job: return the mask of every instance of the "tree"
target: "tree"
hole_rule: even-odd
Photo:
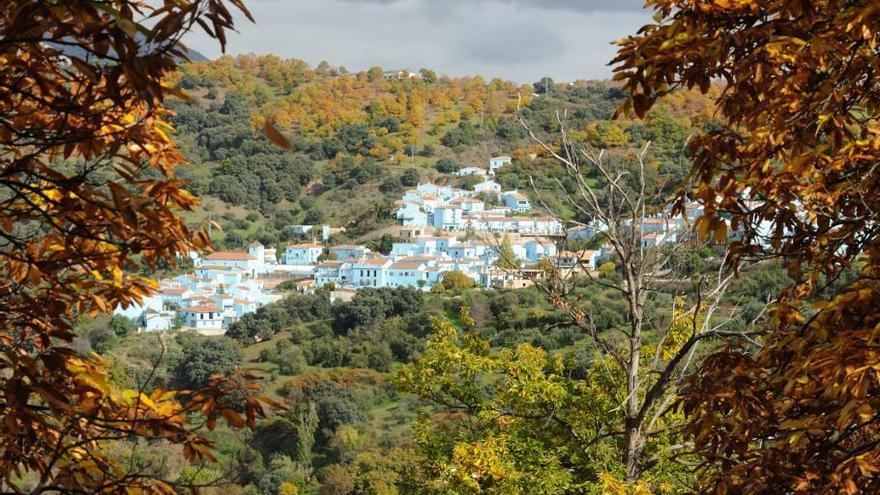
[[[436,287],[443,291],[452,291],[472,288],[475,284],[472,278],[462,272],[453,270],[443,273],[441,281]]]
[[[601,149],[612,148],[617,148],[625,146],[628,142],[628,138],[625,132],[615,122],[601,121],[596,126],[593,136],[594,145]]]
[[[108,325],[115,335],[119,337],[124,337],[134,333],[138,330],[136,324],[130,319],[121,315],[114,315],[109,319]]]
[[[421,68],[419,72],[421,79],[427,84],[433,84],[436,82],[437,78],[435,71],[425,68]]]
[[[172,373],[175,383],[184,388],[199,388],[210,382],[212,376],[231,372],[243,361],[243,355],[235,341],[227,337],[208,337],[193,335],[182,334],[177,337],[182,347],[182,353],[180,359],[173,366]]]
[[[418,170],[414,168],[408,168],[403,173],[400,178],[400,183],[404,186],[409,187],[413,187],[417,185],[420,178]]]
[[[99,357],[79,355],[71,347],[76,319],[110,312],[113,308],[141,301],[155,286],[146,278],[127,272],[137,257],[147,266],[174,266],[178,257],[209,244],[204,231],[191,232],[176,213],[193,209],[196,201],[175,176],[175,169],[183,160],[173,142],[164,98],[175,91],[166,86],[169,74],[187,53],[179,39],[199,24],[225,48],[225,33],[234,27],[227,3],[249,15],[240,1],[198,0],[158,3],[112,0],[104,2],[7,2],[0,6],[0,57],[0,94],[2,197],[0,204],[0,315],[3,352],[0,356],[0,420],[5,426],[0,445],[0,474],[6,491],[75,493],[170,492],[183,488],[114,459],[108,446],[118,442],[143,440],[145,446],[166,442],[181,448],[187,460],[210,458],[211,444],[196,426],[204,421],[211,429],[221,414],[235,427],[244,424],[239,414],[220,398],[241,387],[239,380],[217,378],[200,390],[169,392],[122,389],[109,379],[106,363]],[[250,423],[261,409],[250,388],[244,408]]]
[[[435,164],[435,168],[440,172],[446,174],[451,174],[456,172],[460,168],[457,164],[454,159],[448,157],[444,157],[437,160]]]
[[[872,2],[748,2],[704,4],[652,1],[657,21],[622,42],[614,68],[629,96],[622,110],[644,115],[661,96],[682,87],[697,87],[705,94],[717,77],[726,83],[714,102],[721,122],[713,129],[691,139],[689,148],[694,158],[690,184],[678,198],[679,209],[688,200],[699,200],[706,210],[696,227],[706,236],[726,229],[722,217],[729,217],[742,238],[733,244],[734,263],[754,255],[782,257],[796,282],[779,294],[768,329],[757,350],[741,347],[726,348],[709,357],[683,393],[682,406],[690,421],[687,432],[702,460],[703,490],[715,493],[871,493],[880,491],[878,430],[876,360],[870,345],[874,338],[880,294],[877,226],[880,146],[876,122],[878,111],[875,43],[878,24],[877,6]],[[823,280],[833,280],[853,266],[859,275],[825,296]]]
[[[507,270],[516,270],[520,268],[520,264],[513,250],[512,244],[509,236],[505,234],[502,239],[499,249],[498,254],[497,266],[502,269]]]
[[[555,83],[552,78],[545,76],[538,81],[532,84],[533,90],[536,94],[549,94],[553,92],[555,88]]]
[[[370,82],[374,82],[381,81],[384,76],[384,72],[382,68],[383,67],[375,66],[370,68],[367,72],[368,79]]]
[[[473,332],[459,333],[441,323],[435,323],[435,335],[420,359],[401,373],[402,383],[407,389],[455,411],[469,411],[454,423],[452,450],[433,449],[433,436],[424,448],[443,469],[436,476],[453,483],[445,473],[468,473],[474,480],[458,479],[476,493],[502,481],[497,474],[503,465],[509,474],[503,482],[528,493],[543,487],[548,494],[584,484],[594,490],[611,493],[647,493],[689,476],[689,469],[676,462],[681,445],[673,432],[682,427],[682,416],[671,411],[680,383],[692,370],[691,361],[700,344],[714,339],[744,337],[749,327],[728,331],[715,315],[732,274],[722,269],[692,283],[679,265],[690,243],[685,229],[675,233],[676,242],[646,245],[641,240],[652,214],[662,208],[662,184],[647,183],[644,164],[646,149],[630,163],[607,164],[604,155],[574,146],[564,134],[565,124],[561,117],[562,139],[552,147],[529,133],[542,149],[561,163],[575,188],[566,192],[568,204],[581,215],[605,226],[601,239],[612,247],[623,277],[599,278],[582,265],[545,264],[545,277],[530,276],[547,300],[563,313],[559,323],[576,329],[588,339],[578,347],[587,356],[581,372],[573,374],[557,359],[529,345],[487,354],[488,344]],[[599,327],[597,315],[603,310],[590,291],[582,292],[584,282],[611,291],[623,302],[624,316]],[[488,390],[477,377],[500,375]],[[466,328],[474,324],[468,313],[459,318]],[[588,171],[598,177],[589,181],[582,175]]]

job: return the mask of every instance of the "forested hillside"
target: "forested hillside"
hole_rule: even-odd
[[[694,92],[674,93],[643,120],[611,119],[624,94],[611,83],[582,81],[561,85],[547,79],[524,85],[479,77],[447,78],[423,68],[417,77],[387,78],[379,67],[355,74],[323,63],[313,69],[302,61],[271,56],[238,56],[182,66],[174,82],[193,98],[172,103],[179,137],[193,165],[181,171],[195,193],[204,199],[204,207],[189,219],[193,222],[218,221],[224,229],[214,235],[220,246],[241,247],[246,239],[258,239],[266,245],[286,241],[286,225],[325,222],[349,228],[348,235],[355,239],[391,223],[391,202],[420,180],[463,185],[474,179],[449,175],[464,166],[485,166],[491,155],[512,154],[515,164],[502,170],[498,178],[505,188],[517,188],[533,195],[530,176],[539,190],[558,189],[557,180],[569,180],[529,137],[517,118],[521,116],[538,137],[551,143],[558,139],[561,119],[571,139],[622,154],[631,153],[651,141],[651,172],[657,180],[676,185],[687,169],[682,146],[690,133],[712,126],[709,96]],[[290,151],[272,145],[262,130],[268,119],[294,143]],[[540,196],[555,211],[573,216],[554,193]]]

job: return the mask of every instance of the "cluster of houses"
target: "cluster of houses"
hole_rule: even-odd
[[[314,281],[316,286],[357,289],[363,287],[398,287],[405,286],[427,290],[442,281],[444,274],[452,271],[461,272],[473,279],[476,286],[484,287],[507,288],[516,283],[527,284],[520,274],[498,268],[498,259],[504,245],[509,246],[513,255],[523,266],[534,265],[546,258],[559,259],[555,243],[545,238],[514,235],[481,239],[477,238],[469,239],[452,232],[427,232],[417,228],[401,229],[389,255],[377,255],[361,246],[336,246],[328,248],[328,258],[315,264]],[[594,268],[600,255],[598,250],[585,260]]]
[[[275,272],[275,250],[266,248],[258,243],[253,243],[247,252],[216,252],[203,257],[193,256],[194,273],[158,280],[158,292],[144,298],[141,303],[115,309],[114,313],[125,316],[136,322],[141,329],[148,331],[163,331],[178,327],[186,327],[208,335],[222,334],[231,323],[262,306],[280,300],[283,295],[271,293],[265,289],[261,275]]]
[[[415,189],[406,191],[397,203],[396,217],[404,227],[431,227],[445,231],[466,231],[500,233],[516,233],[530,235],[556,235],[562,232],[563,226],[557,219],[547,216],[527,216],[533,207],[525,195],[515,190],[502,192],[502,186],[490,178],[497,169],[511,162],[509,157],[498,157],[491,160],[489,170],[470,166],[459,171],[459,175],[482,176],[486,180],[475,185],[471,191],[429,183],[417,185]]]
[[[134,319],[146,331],[160,331],[183,326],[205,334],[220,334],[234,321],[264,305],[280,300],[284,296],[269,289],[282,280],[296,280],[296,289],[306,292],[319,288],[330,289],[332,299],[351,297],[356,290],[366,287],[410,287],[427,290],[442,282],[444,274],[455,271],[470,277],[479,288],[521,288],[531,284],[529,269],[538,274],[543,263],[549,260],[558,269],[596,271],[603,259],[612,255],[610,248],[557,251],[564,238],[568,241],[592,240],[607,227],[599,224],[563,229],[562,223],[551,217],[525,216],[532,209],[527,197],[515,191],[502,192],[501,186],[490,179],[497,169],[511,161],[506,156],[492,159],[489,169],[461,169],[458,174],[482,176],[486,179],[470,191],[432,184],[421,184],[404,194],[396,213],[401,223],[389,254],[378,254],[363,245],[329,245],[330,229],[325,225],[318,241],[289,244],[281,252],[254,241],[246,251],[216,252],[203,257],[193,255],[193,273],[158,281],[158,293],[145,298],[141,304],[116,309],[116,313]],[[640,241],[645,248],[673,242],[703,213],[699,204],[688,205],[683,216],[672,216],[668,210],[641,222]],[[513,256],[522,270],[499,269],[499,259],[504,251],[506,256]]]

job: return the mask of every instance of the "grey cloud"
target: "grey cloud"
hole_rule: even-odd
[[[538,60],[547,61],[558,56],[565,48],[565,42],[558,32],[548,27],[531,24],[505,25],[492,27],[472,33],[458,43],[457,50],[465,57],[475,62],[489,65],[516,65],[533,63]]]
[[[558,80],[590,79],[610,77],[610,70],[606,65],[615,53],[610,41],[632,33],[650,19],[650,12],[639,10],[640,0],[605,0],[587,1],[565,0],[251,0],[246,3],[256,18],[255,26],[242,19],[236,24],[240,32],[229,37],[229,53],[274,53],[282,56],[300,58],[314,65],[322,59],[355,71],[378,65],[388,68],[430,68],[452,76],[480,74],[486,77],[500,77],[520,82],[531,82],[546,74]],[[217,45],[202,34],[186,38],[191,47],[209,56],[218,56]]]
[[[527,6],[546,9],[560,9],[581,12],[638,11],[642,10],[644,4],[643,0],[423,0],[424,3],[446,5],[453,3],[462,3],[471,5],[493,3],[500,3],[517,6]],[[404,2],[406,0],[337,0],[344,2],[366,4],[372,3],[381,4],[388,4]]]

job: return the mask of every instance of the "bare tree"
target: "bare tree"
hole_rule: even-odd
[[[661,184],[649,183],[645,164],[648,145],[632,160],[612,165],[606,153],[571,144],[566,131],[564,114],[556,113],[561,132],[561,141],[552,145],[538,138],[521,117],[520,122],[534,141],[563,166],[571,181],[568,190],[561,181],[556,180],[567,204],[584,220],[580,224],[593,227],[613,258],[618,276],[606,278],[598,276],[594,267],[576,263],[573,267],[554,263],[542,277],[533,279],[552,303],[564,311],[569,323],[589,335],[599,352],[609,357],[625,378],[625,397],[618,407],[623,413],[623,425],[606,425],[605,435],[623,437],[622,461],[625,465],[627,482],[637,481],[645,468],[653,462],[644,452],[647,439],[658,432],[658,421],[674,402],[677,387],[687,375],[699,343],[715,338],[748,338],[755,322],[743,329],[727,330],[728,314],[736,311],[736,304],[723,304],[723,296],[734,274],[725,268],[726,254],[719,257],[717,273],[682,275],[679,265],[686,252],[698,245],[685,218],[679,228],[663,227],[662,239],[648,241],[648,225],[669,222],[677,224],[664,210]],[[574,295],[575,280],[587,276],[594,284],[620,294],[626,302],[625,324],[599,330],[583,297]],[[658,294],[685,295],[685,286],[689,297],[671,297],[673,317],[659,320],[649,313],[649,303]],[[686,333],[672,343],[676,315],[690,319]],[[652,353],[646,354],[646,332],[651,331],[660,338]],[[542,196],[531,181],[537,198]],[[567,245],[563,237],[558,245]]]

